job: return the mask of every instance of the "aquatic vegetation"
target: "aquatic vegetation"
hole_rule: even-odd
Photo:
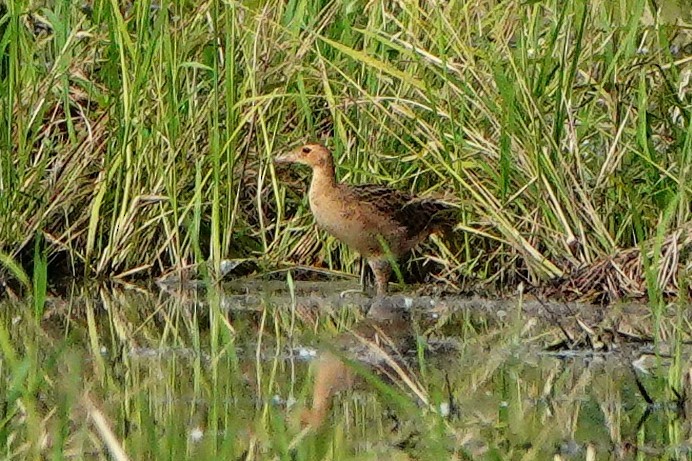
[[[362,316],[358,304],[331,305],[328,295],[318,307],[298,282],[292,304],[285,293],[264,293],[251,309],[237,301],[243,292],[191,291],[170,294],[127,289],[112,290],[71,287],[70,298],[46,298],[44,317],[37,320],[30,299],[0,302],[0,398],[4,414],[0,424],[0,452],[4,459],[41,459],[45,458],[193,460],[200,459],[376,459],[395,457],[422,459],[538,459],[567,458],[626,459],[635,453],[683,458],[689,450],[689,393],[691,384],[690,324],[681,323],[672,309],[655,322],[647,306],[630,304],[603,308],[587,305],[456,298],[435,299],[391,297],[394,308]],[[659,354],[654,355],[654,328],[668,333],[657,346]],[[300,415],[308,416],[311,427],[301,427]],[[309,349],[318,345],[317,357]]]

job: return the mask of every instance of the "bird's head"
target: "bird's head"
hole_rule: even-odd
[[[318,144],[307,144],[281,155],[274,159],[274,163],[297,163],[307,165],[314,169],[315,168],[328,167],[332,166],[333,162],[332,156],[329,150],[325,146]]]

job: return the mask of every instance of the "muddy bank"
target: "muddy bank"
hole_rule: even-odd
[[[541,300],[534,296],[518,294],[511,297],[490,299],[478,296],[449,295],[445,296],[421,296],[398,293],[382,298],[372,297],[357,291],[358,286],[354,281],[336,282],[295,282],[293,294],[287,291],[285,282],[276,281],[236,280],[220,286],[218,293],[221,307],[226,312],[256,311],[271,307],[282,309],[294,308],[302,316],[352,309],[365,313],[375,304],[383,304],[390,308],[414,311],[418,316],[426,317],[440,329],[448,331],[450,325],[462,318],[476,325],[490,327],[523,323],[525,329],[535,335],[542,335],[546,348],[561,348],[611,349],[619,344],[631,344],[653,343],[655,338],[654,327],[656,318],[650,306],[636,302],[624,302],[607,305],[597,305],[579,302],[557,302]],[[659,340],[665,343],[672,339],[670,335],[676,324],[692,325],[692,309],[675,303],[671,303],[661,308]],[[684,328],[683,342],[692,342],[692,328]],[[167,293],[177,298],[183,292],[167,289]]]

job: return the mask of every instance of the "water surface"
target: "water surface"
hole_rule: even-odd
[[[322,427],[304,430],[298,416],[310,404],[316,365],[322,351],[338,349],[348,331],[362,331],[372,299],[359,294],[338,295],[344,287],[333,284],[299,284],[292,294],[278,285],[241,287],[238,283],[215,290],[73,289],[71,297],[50,298],[38,323],[30,301],[5,300],[1,307],[3,356],[0,363],[3,409],[0,438],[5,459],[26,459],[59,453],[72,459],[112,459],[118,448],[131,459],[633,459],[652,456],[661,459],[690,459],[690,404],[683,392],[690,379],[689,311],[672,305],[661,315],[657,339],[654,319],[646,306],[626,305],[604,308],[574,304],[548,304],[522,298],[499,300],[394,296],[387,302],[413,315],[403,335],[411,335],[417,345],[404,352],[403,375],[384,380],[367,365],[355,366],[356,384],[336,395]]]

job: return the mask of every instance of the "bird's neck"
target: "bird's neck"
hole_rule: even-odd
[[[316,165],[313,169],[313,172],[311,184],[311,190],[315,191],[322,190],[329,190],[335,188],[337,184],[334,166],[333,164]]]

